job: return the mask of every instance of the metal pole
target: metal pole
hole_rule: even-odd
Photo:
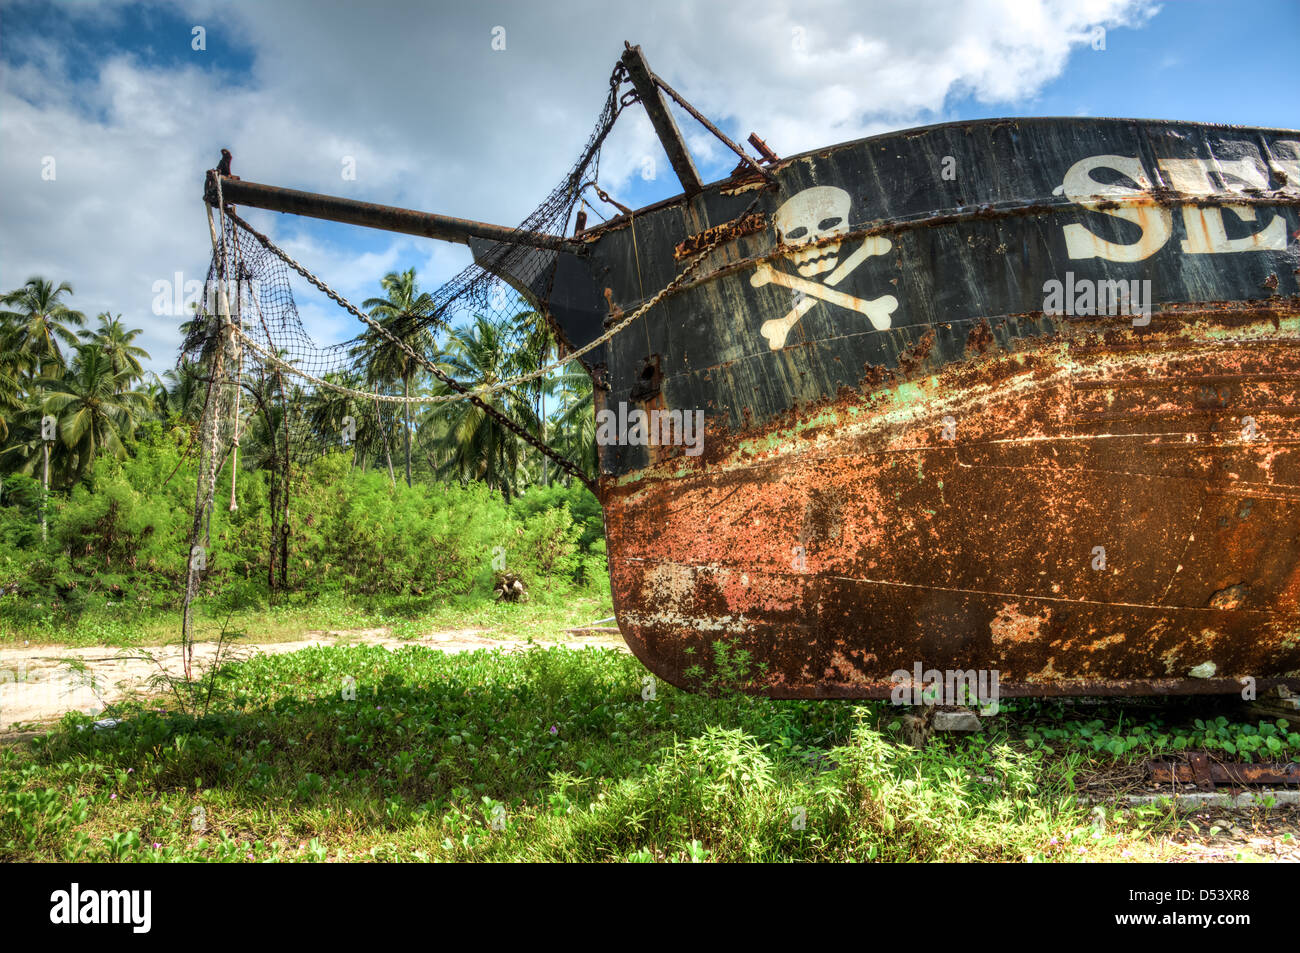
[[[639,46],[626,45],[625,51],[621,60],[661,142],[685,193],[689,196],[700,192],[704,186],[678,126],[662,96]]]
[[[773,184],[777,184],[777,179],[771,171],[761,166],[740,147],[728,137],[715,125],[656,74],[650,73],[651,80],[680,106],[734,152],[753,169]]]
[[[576,251],[583,244],[567,238],[431,213],[358,201],[345,198],[276,187],[223,176],[221,180],[222,196],[226,205],[246,206],[433,238],[467,245],[475,237],[499,242],[556,250]],[[205,198],[209,205],[215,205],[216,198],[214,172],[209,173]]]

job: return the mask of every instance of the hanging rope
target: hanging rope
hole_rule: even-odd
[[[280,546],[279,554],[282,568],[287,558],[287,537],[290,514],[289,494],[291,482],[290,423],[290,406],[285,393],[282,376],[277,368],[275,377],[281,405],[280,429],[283,433],[283,446],[276,456],[282,455],[282,473],[274,475],[279,483],[282,496],[282,517],[280,526],[284,539],[278,541]],[[234,231],[233,214],[224,204],[220,175],[215,175],[218,209],[222,217],[223,226],[221,231],[223,267],[226,261],[226,219],[231,219],[230,230],[231,257],[236,261],[236,299],[234,308],[235,320],[229,323],[232,344],[248,338],[243,333],[242,308],[244,272]],[[240,419],[239,410],[242,391],[243,348],[238,348],[238,378],[235,389],[232,452],[237,461]],[[238,468],[234,465],[232,472],[230,511],[237,511],[235,483]],[[256,294],[251,294],[252,299],[269,341],[270,330],[266,323]],[[227,271],[226,288],[226,300],[229,305],[229,271]],[[271,423],[270,415],[266,415],[268,427]],[[272,434],[272,438],[278,445],[279,439]]]
[[[241,400],[243,385],[244,350],[241,346],[237,351],[237,363],[231,456],[231,478],[229,512],[238,511],[236,488],[239,469],[238,458],[240,443],[241,411]],[[244,269],[237,242],[231,241],[232,253],[235,263],[236,286],[239,290]],[[236,327],[242,327],[242,294],[237,294],[235,303]],[[224,226],[222,232],[223,254],[226,240],[226,232]],[[220,188],[218,184],[218,193],[220,198]]]

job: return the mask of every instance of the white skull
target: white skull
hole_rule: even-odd
[[[779,241],[788,245],[803,245],[813,243],[831,236],[848,234],[849,228],[848,218],[851,202],[850,195],[842,189],[828,186],[817,186],[800,192],[785,202],[776,212],[775,221]],[[832,270],[835,266],[841,242],[834,241],[793,253],[789,257],[802,277],[807,278]]]

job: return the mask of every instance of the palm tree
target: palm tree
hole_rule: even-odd
[[[521,309],[513,316],[514,336],[520,342],[511,359],[516,374],[533,372],[550,362],[555,355],[555,341],[548,324],[540,313],[530,308],[520,299]],[[546,430],[548,417],[546,406],[546,398],[555,394],[558,382],[554,377],[544,376],[522,383],[519,390],[532,402],[533,415],[537,421],[536,435],[545,443],[548,439]],[[549,483],[549,458],[538,452],[536,464],[542,486]]]
[[[97,329],[85,329],[79,332],[79,336],[85,341],[99,345],[109,359],[114,372],[130,370],[134,378],[143,377],[143,369],[139,359],[149,360],[150,356],[144,349],[131,343],[141,333],[142,329],[127,330],[122,323],[120,314],[115,318],[108,312],[102,312],[96,317],[100,324]]]
[[[202,414],[208,384],[201,375],[201,367],[183,357],[177,367],[164,372],[159,381],[165,388],[165,396],[162,400],[161,409],[164,414],[174,414],[183,421],[197,423]]]
[[[63,350],[60,344],[75,348],[78,340],[69,326],[82,327],[86,317],[80,312],[70,309],[62,300],[64,294],[70,295],[74,292],[69,282],[61,282],[56,286],[50,281],[36,276],[29,279],[24,286],[0,298],[0,303],[16,308],[0,314],[15,332],[15,344],[28,355],[36,375],[55,376],[51,370],[60,370],[66,366]]]
[[[7,439],[14,414],[21,411],[24,406],[24,388],[22,378],[24,362],[16,342],[17,335],[7,323],[0,323],[0,441]]]
[[[454,474],[463,480],[478,479],[500,490],[507,499],[513,494],[519,466],[519,439],[495,419],[470,402],[462,400],[446,404],[432,417],[440,419],[446,435],[445,473]],[[519,352],[507,348],[509,329],[479,314],[468,327],[455,328],[450,333],[443,362],[459,380],[472,386],[492,385],[517,375],[521,371]],[[484,398],[485,402],[536,434],[539,428],[531,394],[525,388],[506,388]]]
[[[244,467],[267,471],[270,530],[268,557],[268,586],[273,593],[288,586],[287,559],[289,548],[290,469],[295,448],[311,435],[303,432],[302,416],[293,410],[307,403],[308,399],[296,384],[286,388],[280,371],[261,368],[243,380],[243,390],[251,399],[247,418],[243,424]]]
[[[561,409],[556,421],[556,431],[555,446],[569,459],[576,462],[591,478],[596,476],[598,463],[593,402],[593,390],[591,376],[575,361],[563,367],[559,380],[559,396]]]
[[[388,333],[405,344],[418,354],[426,356],[437,347],[429,325],[435,313],[435,303],[432,295],[418,290],[414,267],[402,273],[390,272],[380,281],[387,298],[368,298],[362,304]],[[420,373],[420,365],[406,351],[387,336],[370,327],[352,353],[365,360],[367,380],[372,384],[387,384],[401,380],[403,397],[410,397],[411,382]],[[410,403],[404,403],[406,482],[411,485],[411,452],[412,416]]]
[[[146,396],[148,411],[152,418],[165,422],[168,416],[168,390],[163,378],[156,373],[151,373],[151,380],[143,381],[143,389]]]
[[[350,449],[356,462],[364,469],[366,458],[370,452],[379,450],[379,427],[366,426],[372,409],[357,397],[321,386],[308,396],[303,410],[304,426],[310,435],[327,446]],[[322,379],[337,386],[361,391],[364,382],[360,375],[352,370],[326,372]],[[350,417],[352,426],[350,433],[343,423]]]
[[[98,453],[106,452],[120,459],[127,455],[123,439],[132,433],[140,413],[147,409],[147,393],[130,389],[131,377],[129,371],[114,371],[108,355],[96,344],[76,345],[77,354],[69,371],[59,380],[50,382],[43,404],[44,412],[56,417],[59,442],[73,454],[68,470],[69,479],[74,479],[84,474]]]
[[[28,476],[35,476],[39,463],[42,490],[38,509],[42,540],[47,539],[47,504],[52,468],[57,480],[66,472],[68,455],[59,444],[55,443],[53,456],[50,443],[44,441],[44,430],[39,396],[41,392],[37,388],[26,400],[22,400],[20,408],[13,418],[6,444],[0,454],[0,461],[6,469]]]

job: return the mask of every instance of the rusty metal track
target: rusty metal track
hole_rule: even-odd
[[[1149,760],[1143,764],[1151,780],[1161,783],[1195,783],[1200,790],[1211,791],[1221,785],[1239,786],[1264,784],[1277,785],[1300,785],[1300,762],[1271,762],[1249,763],[1237,761],[1222,761],[1206,751],[1187,752],[1182,760]]]

